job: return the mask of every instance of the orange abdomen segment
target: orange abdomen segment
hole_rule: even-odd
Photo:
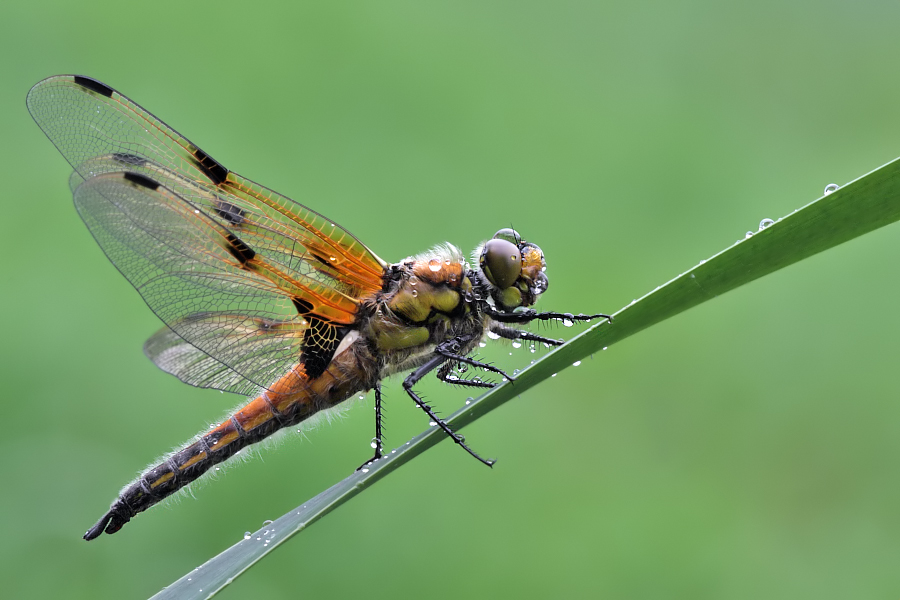
[[[90,541],[103,533],[115,533],[136,514],[145,510],[197,479],[215,465],[225,461],[247,446],[261,441],[282,428],[300,423],[320,410],[336,405],[357,391],[371,387],[355,358],[355,353],[349,349],[334,359],[323,374],[314,379],[308,379],[302,365],[296,366],[265,392],[234,412],[228,419],[203,434],[195,441],[148,470],[122,492],[109,511],[84,537]]]

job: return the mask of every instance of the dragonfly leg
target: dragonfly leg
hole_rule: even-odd
[[[479,361],[460,354],[459,355],[460,344],[454,339],[437,345],[435,349],[435,353],[449,360],[467,364],[481,369],[499,374],[512,382],[515,378],[511,376],[501,369],[490,364]]]
[[[375,397],[375,436],[372,441],[373,446],[375,450],[373,457],[365,462],[356,469],[358,471],[378,460],[384,456],[382,452],[383,448],[382,436],[383,420],[382,403],[381,386],[379,381],[374,385]]]
[[[448,384],[481,388],[494,388],[497,384],[476,379],[467,379],[460,377],[451,375],[451,369],[445,368],[451,365],[453,363],[447,362],[438,371],[437,378],[441,381]]]
[[[507,327],[499,323],[496,323],[491,326],[490,331],[505,339],[520,340],[539,342],[552,346],[557,346],[562,345],[563,341],[538,335],[528,331]]]
[[[539,313],[532,309],[528,309],[521,311],[508,313],[499,311],[487,305],[484,310],[486,314],[496,321],[503,323],[517,323],[522,324],[537,320],[542,321],[558,320],[563,321],[589,321],[602,318],[612,322],[612,315],[602,314],[586,315],[582,314],[574,315],[570,313],[545,312]]]
[[[407,376],[403,383],[403,387],[412,400],[431,418],[432,422],[438,426],[457,444],[478,460],[489,467],[497,461],[490,459],[484,459],[470,448],[465,442],[463,436],[456,433],[441,419],[436,415],[430,406],[425,403],[423,399],[419,397],[413,389],[413,386],[431,371],[441,366],[448,358],[441,354],[437,354]]]

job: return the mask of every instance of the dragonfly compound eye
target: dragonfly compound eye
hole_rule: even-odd
[[[509,228],[504,228],[497,231],[493,237],[495,239],[503,239],[508,241],[518,246],[522,241],[521,237],[518,232],[513,229]]]
[[[494,238],[485,243],[480,260],[480,265],[485,275],[491,283],[501,289],[509,288],[520,277],[522,266],[522,258],[518,247],[513,243],[504,239]]]

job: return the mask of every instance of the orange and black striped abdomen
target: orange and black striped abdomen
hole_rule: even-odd
[[[94,539],[104,532],[115,533],[135,515],[149,508],[196,480],[216,465],[228,460],[243,448],[261,441],[283,428],[300,423],[319,411],[340,403],[357,391],[371,387],[353,349],[349,349],[335,358],[322,375],[314,379],[307,378],[302,366],[296,367],[262,394],[236,411],[225,421],[203,434],[195,441],[146,471],[134,482],[124,489],[107,514],[84,535],[85,540]]]

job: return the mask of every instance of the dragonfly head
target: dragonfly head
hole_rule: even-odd
[[[501,309],[512,310],[520,306],[530,306],[536,303],[539,297],[548,287],[548,280],[545,273],[546,265],[542,251],[537,245],[523,240],[517,231],[509,228],[505,228],[498,231],[493,237],[478,248],[476,252],[481,278],[489,284],[491,296]]]

